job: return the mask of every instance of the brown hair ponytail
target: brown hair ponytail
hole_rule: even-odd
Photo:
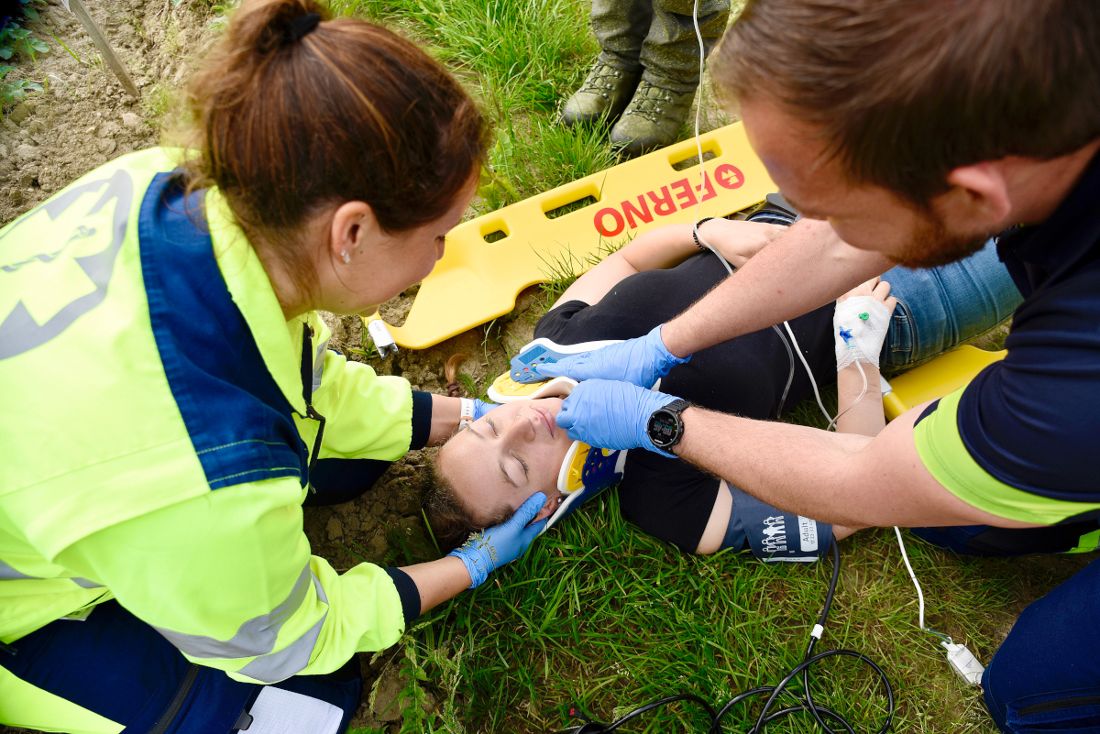
[[[190,85],[188,99],[196,130],[198,156],[185,171],[190,187],[218,186],[244,228],[279,249],[278,256],[302,276],[312,276],[307,254],[290,250],[288,235],[324,208],[355,200],[367,202],[384,230],[400,233],[443,216],[483,161],[488,138],[484,119],[464,90],[444,68],[409,41],[377,25],[353,18],[330,19],[327,9],[314,0],[246,0]]]

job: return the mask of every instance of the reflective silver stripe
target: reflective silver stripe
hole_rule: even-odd
[[[50,579],[43,577],[30,576],[18,571],[4,562],[0,560],[0,581],[5,580],[22,580],[26,579],[41,580],[51,580],[64,577],[54,577]],[[102,588],[101,584],[79,577],[69,579],[82,588]]]
[[[325,619],[323,616],[309,631],[283,650],[258,657],[238,672],[263,683],[274,683],[291,677],[305,668],[308,664]]]
[[[324,362],[327,350],[328,340],[326,340],[318,345],[315,356],[312,377],[312,391],[315,392],[319,389],[322,381]]]
[[[292,643],[278,652],[260,656],[237,672],[264,683],[274,683],[292,677],[308,665],[325,620],[327,616],[327,611],[319,621],[304,634]],[[327,604],[327,597],[318,579],[314,575],[313,580],[316,593],[321,602]]]
[[[29,576],[18,571],[1,560],[0,561],[0,580],[9,580],[30,579],[39,578],[37,577]]]
[[[102,588],[103,585],[81,577],[76,577],[71,579],[74,583],[83,588],[89,589],[94,588]]]
[[[306,596],[311,578],[319,588],[319,582],[313,574],[307,562],[286,600],[273,609],[270,613],[258,616],[243,623],[233,637],[225,641],[201,635],[191,635],[157,627],[158,631],[181,651],[193,657],[204,658],[227,658],[252,657],[268,653],[274,648],[280,629],[299,607]]]

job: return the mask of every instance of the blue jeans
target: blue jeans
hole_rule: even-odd
[[[978,335],[1009,317],[1022,301],[1022,296],[996,254],[994,243],[991,239],[980,251],[963,260],[936,268],[915,270],[898,266],[884,274],[883,279],[891,284],[892,292],[899,300],[881,356],[881,367],[892,369],[908,367],[932,357],[955,346],[960,342]]]

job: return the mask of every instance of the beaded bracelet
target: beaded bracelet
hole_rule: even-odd
[[[700,241],[698,234],[698,228],[702,226],[705,223],[716,218],[714,217],[705,217],[696,222],[692,229],[692,237],[696,247],[703,251],[709,251],[709,248]]]

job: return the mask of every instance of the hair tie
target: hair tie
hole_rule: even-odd
[[[286,37],[289,42],[296,42],[317,28],[321,20],[321,15],[315,12],[311,12],[295,18],[290,22],[287,28]]]

